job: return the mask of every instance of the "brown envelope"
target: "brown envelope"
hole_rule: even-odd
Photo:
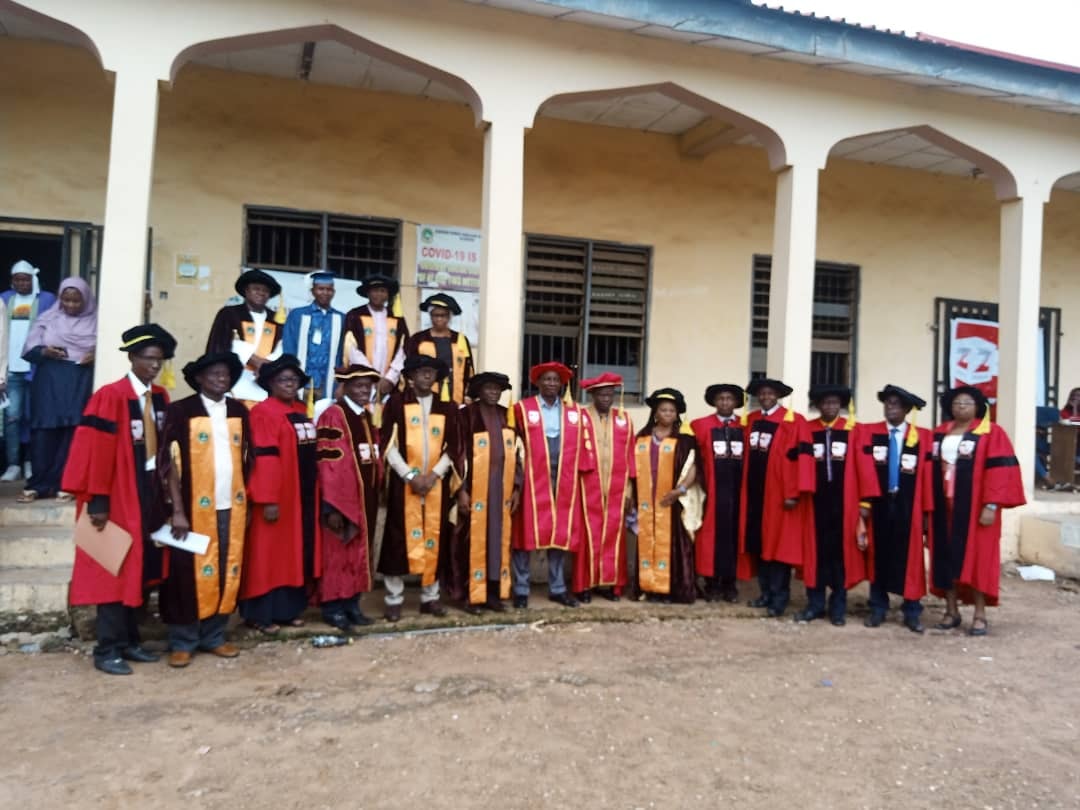
[[[88,511],[84,508],[76,524],[74,538],[76,546],[81,549],[112,575],[117,576],[133,542],[131,535],[112,521],[108,521],[103,530],[99,531],[95,528],[90,520]]]

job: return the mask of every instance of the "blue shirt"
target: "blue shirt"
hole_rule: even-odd
[[[543,397],[539,397],[540,410],[544,429],[545,438],[559,438],[561,434],[561,417],[562,404],[560,399],[556,398],[554,404],[549,406]]]
[[[324,390],[333,366],[339,365],[341,360],[341,338],[337,350],[337,355],[331,364],[330,353],[334,318],[341,319],[339,326],[339,335],[342,331],[344,314],[334,309],[323,310],[313,303],[307,306],[294,309],[289,314],[282,334],[282,352],[300,356],[299,346],[301,321],[306,314],[310,319],[306,340],[306,355],[304,363],[304,372],[311,376],[314,387]]]

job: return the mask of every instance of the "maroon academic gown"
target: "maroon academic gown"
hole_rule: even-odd
[[[116,577],[77,547],[68,598],[72,605],[105,604],[121,601],[125,606],[136,607],[142,604],[144,588],[162,577],[162,554],[148,539],[148,534],[164,523],[163,498],[155,484],[154,473],[145,471],[146,452],[142,403],[126,377],[102,387],[90,398],[74,436],[62,480],[62,489],[75,495],[79,515],[93,500],[108,508],[110,520],[131,535],[133,543]],[[163,424],[168,397],[164,388],[154,385],[151,390],[158,436]]]
[[[357,414],[343,399],[324,410],[318,421],[318,472],[322,515],[332,510],[344,515],[345,524],[344,535],[338,535],[323,523],[321,571],[318,592],[319,602],[348,599],[372,589],[370,554],[370,540],[375,531],[379,488],[382,478],[382,461],[378,440],[378,430],[372,425],[370,413],[366,409]]]
[[[816,472],[816,490],[814,498],[817,566],[815,571],[804,570],[804,579],[807,587],[825,585],[846,589],[849,582],[860,582],[866,578],[865,556],[857,547],[860,498],[865,497],[860,486],[860,465],[864,468],[863,475],[865,479],[870,457],[859,450],[859,426],[850,424],[847,417],[840,416],[829,426],[820,417],[809,422]],[[835,584],[822,581],[821,575],[827,565],[839,559],[843,564],[843,580]]]
[[[704,577],[735,579],[739,545],[739,519],[745,445],[745,435],[740,417],[733,415],[727,424],[714,413],[692,421],[691,425],[698,447],[698,467],[706,497],[702,524],[696,535],[695,545],[696,573]]]
[[[240,595],[242,600],[259,597],[277,588],[313,586],[319,574],[321,532],[317,515],[318,485],[315,461],[316,431],[302,403],[285,404],[273,396],[254,406],[250,412],[253,464],[248,486],[252,517],[248,533]],[[269,504],[279,505],[279,516],[276,522],[267,522],[263,509]],[[310,452],[311,471],[302,463]]]
[[[755,574],[757,560],[774,561],[814,571],[816,566],[812,496],[816,486],[810,431],[804,417],[780,406],[768,417],[759,410],[749,413],[744,433],[745,453],[740,509],[740,539],[738,573],[739,579],[749,579]],[[783,508],[786,499],[797,499],[797,505],[790,510]]]
[[[919,600],[926,594],[926,575],[922,541],[924,514],[933,509],[930,469],[932,446],[931,431],[908,424],[901,453],[900,486],[896,496],[888,496],[888,460],[889,428],[886,421],[873,424],[862,425],[859,432],[860,452],[869,459],[872,471],[865,481],[864,497],[872,498],[871,520],[867,522],[868,547],[865,555],[867,578],[889,592],[898,594],[909,600]],[[854,583],[849,575],[849,585]]]
[[[940,443],[953,427],[952,421],[942,424],[934,431],[932,484],[934,508],[929,535],[931,552],[932,576],[931,591],[938,596],[955,587],[959,598],[966,603],[973,602],[973,591],[985,593],[987,605],[994,606],[999,602],[1001,510],[1026,504],[1020,467],[1007,434],[998,425],[991,423],[987,432],[980,421],[963,435],[955,469],[954,497],[951,507],[945,497]],[[979,517],[984,505],[995,503],[1000,506],[990,527],[979,525]]]

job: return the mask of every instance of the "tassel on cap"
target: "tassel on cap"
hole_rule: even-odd
[[[172,360],[170,359],[164,361],[159,377],[159,383],[164,387],[171,390],[176,389],[176,380]]]
[[[512,429],[516,429],[515,405],[512,390],[509,394],[508,410],[507,415],[507,426]]]
[[[314,388],[314,384],[309,384],[307,392],[306,401],[307,414],[309,419],[314,418],[315,407]]]
[[[568,384],[564,392],[563,399],[564,404],[568,406],[575,404],[572,395]]]
[[[681,421],[679,431],[680,434],[693,436],[694,434],[693,430],[690,424],[686,421]]]
[[[274,318],[274,322],[279,325],[284,325],[287,319],[287,311],[283,302],[275,312]]]
[[[403,315],[403,309],[401,304],[400,293],[399,293],[394,296],[391,307],[391,314],[396,318],[401,318]]]
[[[853,397],[849,402],[848,413],[848,426],[852,427],[856,425],[856,417],[855,402]]]
[[[377,429],[381,429],[382,423],[382,405],[381,401],[376,401],[372,409],[372,425]]]

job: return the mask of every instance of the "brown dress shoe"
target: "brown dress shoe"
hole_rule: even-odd
[[[224,658],[236,658],[239,654],[239,649],[230,643],[225,643],[206,652],[208,652],[213,655]]]
[[[401,605],[387,605],[384,614],[386,620],[393,623],[399,621],[401,617]]]
[[[446,616],[448,612],[447,608],[438,600],[432,600],[434,601],[420,603],[420,613],[432,615],[438,617]]]
[[[175,668],[182,668],[187,667],[191,662],[193,653],[185,651],[173,651],[169,653],[168,662],[169,666]]]

